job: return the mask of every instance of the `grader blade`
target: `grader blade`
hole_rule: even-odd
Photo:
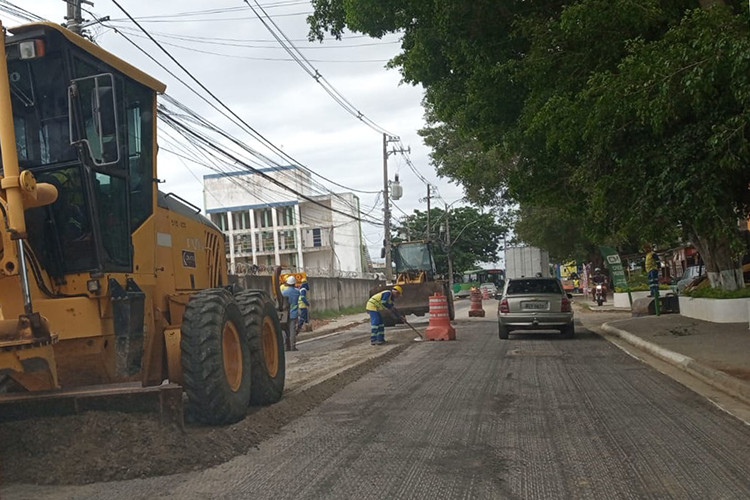
[[[184,428],[183,409],[183,388],[176,384],[168,384],[150,387],[143,387],[138,383],[122,383],[103,386],[91,386],[59,391],[52,391],[41,393],[8,393],[0,395],[0,421],[21,420],[29,418],[78,414],[87,411],[116,411],[128,413],[152,413],[158,415],[161,425],[176,425],[180,428]]]

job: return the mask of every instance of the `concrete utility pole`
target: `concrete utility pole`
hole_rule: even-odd
[[[383,132],[383,182],[384,187],[383,191],[384,205],[384,241],[385,263],[385,277],[387,282],[391,282],[393,278],[392,268],[391,253],[390,222],[389,194],[387,163],[387,158],[388,154],[387,149],[387,144],[388,140],[387,135]]]
[[[427,184],[427,195],[426,199],[427,203],[427,241],[429,242],[431,240],[431,236],[430,213],[430,207],[431,187],[433,187],[429,184]]]
[[[448,266],[448,273],[449,289],[452,293],[453,287],[453,270],[451,252],[450,228],[449,223],[450,214],[448,205],[446,203],[446,220],[445,224],[446,230],[447,254]]]
[[[391,249],[390,220],[389,191],[389,183],[387,165],[388,154],[394,154],[398,152],[407,152],[411,149],[403,149],[388,151],[387,146],[389,142],[398,142],[398,138],[389,136],[383,132],[383,176],[384,188],[383,192],[384,202],[384,242],[385,264],[385,277],[387,282],[393,282],[392,260]]]
[[[86,3],[93,6],[93,3],[85,0],[62,0],[67,2],[67,14],[65,18],[67,22],[67,29],[79,35],[82,35],[82,24],[83,22],[81,4],[85,2]]]
[[[89,0],[63,0],[67,5],[67,14],[65,18],[67,22],[65,26],[69,30],[78,35],[83,37],[90,38],[84,31],[84,29],[91,25],[103,21],[107,21],[111,18],[107,16],[84,23],[82,15],[82,3],[93,7],[94,3]]]

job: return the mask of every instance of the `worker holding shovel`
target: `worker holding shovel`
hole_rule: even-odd
[[[394,300],[401,296],[402,292],[402,286],[396,285],[391,288],[375,294],[367,300],[366,309],[370,316],[371,330],[371,345],[381,345],[385,343],[385,326],[380,312],[388,308],[403,323],[405,320],[404,316],[398,312],[394,305]]]

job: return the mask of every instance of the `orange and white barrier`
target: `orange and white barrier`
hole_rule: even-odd
[[[456,340],[455,330],[450,323],[450,315],[448,306],[447,297],[437,292],[429,298],[429,325],[425,332],[425,340]]]
[[[485,317],[485,312],[482,305],[482,293],[480,290],[473,288],[471,291],[471,297],[470,295],[471,304],[470,309],[468,313],[469,317]]]

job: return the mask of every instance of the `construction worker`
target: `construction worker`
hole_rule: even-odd
[[[405,320],[404,316],[400,314],[394,305],[394,300],[401,296],[402,292],[402,286],[396,285],[391,288],[377,293],[370,297],[366,305],[366,309],[370,316],[371,328],[371,345],[381,345],[385,343],[385,326],[380,312],[388,308],[402,322]]]
[[[659,274],[660,260],[658,254],[653,249],[652,245],[647,244],[643,247],[646,253],[645,260],[645,268],[647,272],[648,283],[650,292],[649,297],[655,297],[657,294],[659,286]]]
[[[296,277],[290,274],[285,281],[286,286],[282,290],[282,295],[287,298],[289,306],[289,315],[287,325],[285,342],[287,351],[296,351],[296,335],[297,331],[296,327],[298,314],[298,306],[300,291],[295,287],[296,283]]]
[[[309,300],[306,293],[310,290],[306,278],[302,278],[299,288],[300,295],[298,301],[298,320],[296,326],[297,335],[301,331],[304,325],[309,322],[308,307],[309,309]]]

